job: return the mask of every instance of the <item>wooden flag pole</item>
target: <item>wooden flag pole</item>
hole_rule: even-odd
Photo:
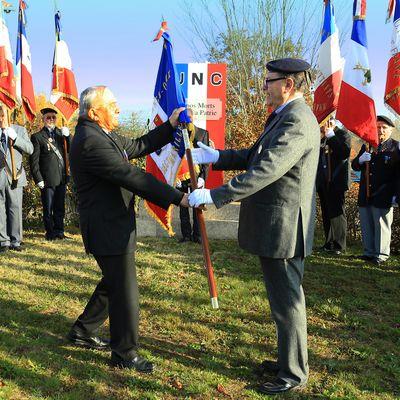
[[[217,309],[219,308],[217,290],[216,285],[210,253],[208,237],[207,235],[204,217],[202,209],[196,207],[195,210],[199,226],[201,237],[201,241],[206,272],[207,272],[208,282],[212,308]],[[182,124],[182,131],[185,147],[185,152],[189,170],[192,190],[197,189],[197,180],[190,146],[190,142],[186,124]]]

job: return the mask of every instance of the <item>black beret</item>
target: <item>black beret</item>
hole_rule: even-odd
[[[382,115],[378,115],[377,117],[377,121],[379,121],[383,122],[392,127],[395,127],[395,125],[391,119],[387,117]]]
[[[53,113],[57,114],[57,111],[55,109],[48,107],[46,107],[40,110],[40,111],[42,115],[44,115],[48,113]]]
[[[282,59],[274,60],[267,63],[266,67],[267,67],[268,71],[273,72],[279,72],[284,74],[288,74],[304,72],[311,68],[311,65],[307,62],[303,60],[299,59],[291,58],[284,58]]]

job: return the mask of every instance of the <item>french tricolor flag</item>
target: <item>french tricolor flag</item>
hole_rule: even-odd
[[[353,11],[353,26],[350,47],[344,71],[344,75],[341,87],[338,104],[336,118],[349,130],[374,146],[378,145],[375,103],[374,102],[371,87],[371,72],[367,52],[367,41],[365,21],[366,13],[366,0],[354,0]]]
[[[321,123],[329,117],[337,108],[341,83],[343,74],[343,66],[344,62],[340,54],[339,37],[338,30],[335,21],[334,10],[333,5],[331,0],[324,0],[325,5],[323,26],[322,28],[321,43],[318,56],[318,73],[315,86],[313,110],[318,122]]]
[[[32,70],[30,46],[27,40],[25,27],[26,23],[26,18],[25,14],[26,4],[23,0],[19,0],[19,5],[18,29],[17,50],[16,57],[17,77],[18,81],[17,86],[17,96],[21,102],[26,115],[29,121],[33,121],[36,113],[36,105],[31,70]]]
[[[51,103],[59,110],[66,120],[68,122],[79,105],[78,94],[74,74],[72,70],[72,63],[67,44],[64,40],[61,39],[60,12],[56,12],[55,17],[56,40],[53,65],[52,91],[50,98]]]
[[[400,116],[400,0],[390,0],[388,10],[388,21],[393,16],[394,27],[391,44],[391,58],[389,59],[386,85],[384,101],[387,107],[394,113]]]
[[[16,104],[16,90],[14,74],[14,67],[9,36],[9,32],[3,16],[3,7],[4,6],[0,5],[1,9],[0,22],[0,101],[6,105],[9,109],[13,109]]]

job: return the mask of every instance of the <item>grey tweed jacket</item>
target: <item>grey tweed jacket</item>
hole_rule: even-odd
[[[295,256],[308,256],[312,251],[315,217],[315,185],[319,154],[320,135],[318,122],[310,109],[301,97],[289,103],[270,123],[255,144],[249,149],[220,151],[219,161],[212,168],[219,170],[246,170],[218,188],[211,190],[211,196],[217,208],[234,201],[241,201],[238,238],[240,247],[255,255],[272,258],[291,258]]]

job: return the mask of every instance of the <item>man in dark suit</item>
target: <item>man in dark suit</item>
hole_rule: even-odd
[[[136,243],[136,225],[134,209],[135,194],[165,209],[172,205],[187,205],[187,195],[159,181],[153,176],[130,164],[129,160],[154,152],[173,140],[174,129],[178,123],[178,115],[184,108],[175,110],[168,121],[147,134],[137,139],[129,139],[111,132],[117,127],[119,111],[115,98],[109,89],[103,86],[89,88],[82,92],[80,102],[80,114],[70,154],[71,170],[78,196],[81,232],[86,251],[94,256],[102,272],[103,277],[97,286],[82,314],[77,319],[68,335],[69,340],[78,345],[94,348],[105,349],[109,344],[96,336],[95,332],[109,316],[111,337],[110,346],[112,351],[111,364],[123,368],[132,368],[142,372],[153,372],[153,364],[137,354],[138,342],[138,320],[139,316],[137,279],[134,260]]]
[[[359,189],[358,199],[363,247],[363,254],[360,258],[375,264],[383,264],[389,257],[390,253],[391,231],[391,227],[393,219],[393,203],[395,199],[397,186],[399,177],[399,142],[391,138],[392,133],[395,125],[387,116],[379,115],[377,119],[379,145],[376,151],[371,152],[367,150],[365,145],[362,146],[358,155],[352,162],[352,168],[356,171],[361,171],[361,177]],[[367,196],[366,168],[367,164],[369,167],[369,196]]]
[[[43,221],[46,232],[45,236],[46,240],[65,239],[64,228],[65,206],[66,186],[68,178],[66,174],[64,150],[64,137],[66,140],[67,152],[69,151],[70,139],[68,127],[57,128],[56,125],[57,111],[51,108],[45,108],[41,110],[44,126],[40,131],[32,135],[31,139],[34,149],[30,159],[30,168],[34,181],[41,191],[41,197],[43,209]]]
[[[351,136],[346,130],[337,128],[334,118],[330,118],[321,128],[321,143],[316,185],[320,201],[325,237],[325,245],[321,248],[325,251],[339,254],[346,250],[346,240],[347,222],[345,212],[345,194],[350,186],[350,164]]]
[[[304,259],[312,251],[315,215],[315,182],[318,162],[320,137],[318,124],[312,112],[305,102],[302,94],[309,90],[310,78],[308,70],[311,66],[303,60],[291,59],[270,61],[267,65],[267,75],[264,88],[267,95],[267,105],[274,110],[267,121],[263,133],[250,149],[218,151],[199,143],[200,149],[193,149],[193,159],[199,163],[213,163],[213,168],[219,170],[246,170],[225,184],[213,190],[198,189],[189,195],[190,206],[214,203],[217,209],[233,201],[241,201],[238,238],[241,247],[251,253],[259,256],[272,314],[277,327],[278,345],[278,362],[264,361],[259,368],[261,372],[268,371],[277,373],[277,378],[260,386],[259,390],[265,394],[277,394],[305,385],[308,377],[307,332],[305,302],[302,286]]]
[[[180,207],[180,217],[182,238],[178,241],[181,243],[191,241],[198,243],[201,243],[201,239],[199,227],[195,210],[193,208],[193,227],[191,226],[189,209],[186,207]],[[194,148],[198,148],[198,141],[208,146],[209,144],[209,134],[207,130],[200,128],[193,124],[193,110],[189,108],[186,110],[191,123],[188,128],[190,134],[190,128],[194,129],[194,135],[191,139]],[[190,175],[186,167],[181,175],[178,174],[177,187],[180,190],[185,193],[191,193]],[[197,185],[200,189],[205,186],[205,182],[207,178],[209,166],[207,163],[203,165],[197,166]]]

